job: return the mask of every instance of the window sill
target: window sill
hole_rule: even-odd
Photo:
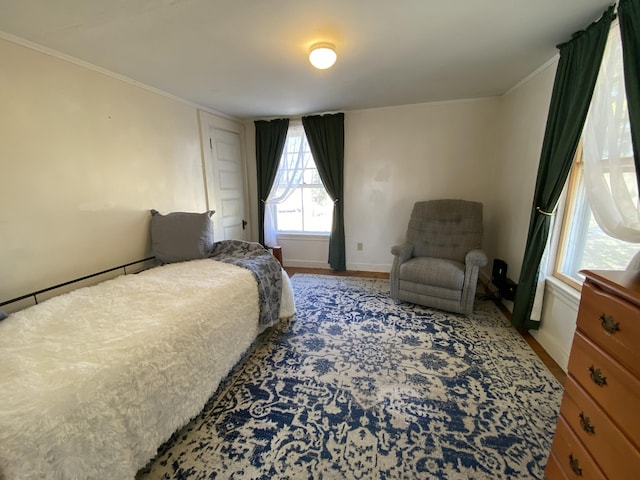
[[[278,232],[275,236],[284,238],[297,237],[325,237],[330,238],[328,237],[332,235],[329,233],[323,233],[303,232]]]
[[[556,277],[550,276],[546,278],[545,287],[545,291],[553,295],[557,298],[561,300],[566,304],[577,309],[579,305],[581,292]]]
[[[276,237],[279,241],[280,239],[287,240],[316,240],[329,239],[330,235],[329,233],[314,233],[300,232],[298,233],[277,233]]]

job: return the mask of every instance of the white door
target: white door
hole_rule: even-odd
[[[205,156],[205,162],[210,164],[205,166],[209,199],[209,208],[217,210],[213,216],[214,228],[214,237],[216,241],[233,239],[248,240],[247,219],[245,208],[244,171],[242,159],[241,138],[238,133],[214,127],[209,127],[209,141],[210,155]]]

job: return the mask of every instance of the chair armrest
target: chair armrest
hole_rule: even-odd
[[[392,299],[398,300],[399,296],[399,282],[400,284],[399,276],[401,265],[412,257],[413,251],[413,247],[410,243],[405,243],[393,246],[390,250],[394,257],[390,274],[390,291]]]
[[[488,259],[486,254],[483,250],[475,249],[470,251],[466,253],[465,261],[466,267],[475,266],[479,267],[483,267],[487,265]]]
[[[411,258],[413,251],[413,245],[406,243],[394,246],[391,248],[391,252],[394,256],[398,257],[399,263],[403,263]]]

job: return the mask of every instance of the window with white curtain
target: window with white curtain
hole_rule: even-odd
[[[582,269],[601,269],[624,270],[631,259],[640,248],[640,213],[636,178],[625,89],[619,28],[616,24],[611,30],[580,145],[569,177],[555,271],[556,276],[578,289],[584,278],[578,271]]]
[[[302,125],[290,125],[288,130],[284,149],[272,190],[267,201],[267,208],[271,210],[273,218],[273,228],[276,233],[299,233],[328,234],[331,230],[333,210],[333,202],[328,195],[323,185],[314,160]]]

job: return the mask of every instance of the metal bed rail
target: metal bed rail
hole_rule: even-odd
[[[137,264],[147,262],[155,259],[155,256],[151,256],[143,259],[138,260],[114,267],[98,272],[81,277],[32,292],[6,301],[0,302],[0,307],[27,299],[32,298],[38,305],[38,295],[89,279],[95,277],[119,270],[123,270],[124,275],[128,274],[126,268]]]

